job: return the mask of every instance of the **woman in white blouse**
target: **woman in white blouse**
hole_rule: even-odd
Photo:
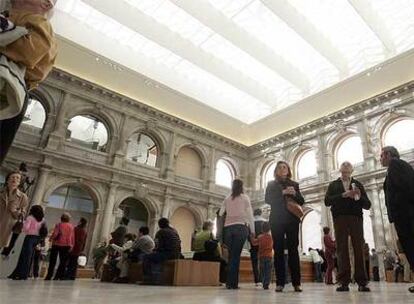
[[[243,247],[243,246],[247,239],[249,231],[246,225],[247,223],[249,225],[251,233],[255,233],[253,213],[249,197],[243,193],[243,182],[239,179],[234,179],[232,186],[232,193],[224,201],[219,213],[220,216],[226,215],[224,226],[224,243],[227,247],[229,251],[229,259],[226,285],[227,289],[238,289],[239,268],[240,262],[240,257]]]

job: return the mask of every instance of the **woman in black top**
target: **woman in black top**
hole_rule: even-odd
[[[271,206],[270,222],[274,246],[274,259],[277,283],[276,292],[282,292],[285,284],[286,275],[285,271],[284,246],[284,240],[286,235],[286,243],[288,251],[288,262],[292,279],[292,284],[296,292],[302,292],[301,285],[300,263],[298,250],[299,240],[299,227],[300,219],[287,209],[287,201],[291,200],[300,205],[304,205],[304,199],[300,192],[298,183],[291,180],[292,175],[289,165],[283,161],[279,161],[276,166],[274,174],[275,180],[268,183],[265,196],[265,202]]]

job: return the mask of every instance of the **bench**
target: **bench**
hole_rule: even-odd
[[[220,263],[200,261],[195,261],[188,259],[181,259],[179,260],[169,260],[163,263],[160,281],[160,285],[187,286],[216,286],[220,285],[219,281]],[[143,275],[142,262],[138,263],[132,263],[129,268],[128,275],[128,283],[134,283],[143,281]],[[116,275],[108,264],[104,264],[101,281],[104,282],[112,282]]]

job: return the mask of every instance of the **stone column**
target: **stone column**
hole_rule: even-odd
[[[153,218],[149,220],[149,224],[150,234],[154,239],[156,233],[158,229],[158,221],[160,217],[157,213]]]
[[[318,134],[317,139],[318,146],[317,153],[317,173],[321,182],[327,180],[328,176],[326,158],[325,156],[326,152],[326,144],[322,136]]]
[[[113,142],[115,152],[114,156],[114,160],[113,163],[115,167],[121,167],[122,165],[123,160],[125,159],[128,142],[126,137],[127,133],[126,126],[128,122],[129,117],[124,113],[122,116],[119,139],[116,144],[114,143]]]
[[[49,173],[51,170],[47,168],[41,167],[39,169],[39,173],[37,179],[36,187],[33,194],[32,199],[32,204],[37,204],[44,205],[45,201],[43,199],[44,194],[47,181]]]
[[[172,197],[171,194],[171,189],[167,187],[167,188],[165,191],[165,195],[164,202],[162,210],[162,212],[161,216],[165,218],[169,218],[169,215],[171,207],[171,202],[170,202]]]
[[[362,148],[363,149],[364,163],[365,170],[370,171],[375,169],[375,157],[373,153],[373,144],[371,138],[367,119],[366,118],[359,122],[357,126],[357,127],[359,135],[360,135]]]
[[[174,167],[175,149],[176,137],[176,133],[174,132],[175,133],[171,133],[170,140],[168,146],[168,158],[166,167],[164,176],[168,179],[172,179],[174,176],[174,171],[175,171]]]
[[[111,227],[112,219],[114,215],[114,210],[116,191],[118,186],[115,184],[111,183],[109,189],[106,204],[104,208],[104,212],[102,222],[100,237],[100,239],[107,239],[109,236]]]
[[[207,182],[207,188],[211,191],[213,191],[215,186],[215,179],[216,165],[215,160],[216,150],[215,148],[211,148],[211,150],[209,160],[209,166]]]
[[[50,134],[47,146],[48,149],[56,150],[59,149],[62,143],[66,138],[66,123],[67,125],[66,111],[68,103],[70,103],[71,94],[63,91],[61,100],[55,122],[53,130]]]

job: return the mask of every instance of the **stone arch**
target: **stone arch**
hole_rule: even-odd
[[[162,213],[161,212],[159,205],[152,199],[146,196],[144,197],[137,195],[132,192],[125,194],[118,198],[114,206],[114,208],[113,212],[116,213],[120,206],[122,202],[129,198],[132,198],[139,201],[144,205],[148,212],[149,218],[149,219],[158,217],[158,215]]]
[[[229,163],[231,165],[234,172],[234,175],[235,177],[240,175],[240,168],[239,164],[236,160],[225,153],[218,153],[215,158],[214,161],[215,166],[216,166],[218,161],[222,159]]]
[[[88,193],[92,198],[94,202],[95,206],[95,212],[102,209],[103,203],[103,199],[101,193],[97,187],[88,181],[84,180],[81,178],[65,178],[55,183],[47,188],[43,195],[41,199],[42,202],[45,202],[48,197],[56,190],[61,187],[69,185],[75,185],[83,189],[88,192]]]
[[[333,168],[337,168],[337,153],[338,149],[345,140],[351,137],[356,136],[360,136],[356,128],[354,127],[347,127],[346,130],[334,132],[327,137],[326,141],[326,145],[327,153],[328,153],[332,156],[331,159],[331,164],[328,164]]]
[[[197,154],[200,159],[200,169],[199,176],[197,172],[197,177],[195,176],[191,177],[190,175],[190,178],[194,178],[203,179],[205,178],[207,162],[207,156],[204,150],[200,147],[196,145],[192,144],[183,144],[178,147],[177,146],[176,152],[174,155],[174,166],[176,174],[178,173],[177,171],[178,159],[180,152],[183,148],[187,148],[191,149]]]
[[[42,86],[41,86],[30,92],[30,96],[32,96],[35,98],[40,102],[41,102],[44,107],[47,114],[46,123],[49,116],[50,115],[57,115],[57,112],[56,105],[53,101],[53,98],[49,92]]]
[[[378,151],[384,144],[384,138],[386,133],[391,126],[395,123],[399,121],[407,119],[408,120],[414,120],[414,113],[411,112],[404,109],[400,109],[393,112],[388,112],[381,116],[374,126],[373,131],[373,135],[378,146]]]
[[[105,126],[108,132],[108,143],[111,142],[111,138],[119,134],[119,127],[115,119],[111,113],[104,110],[89,106],[82,107],[76,108],[72,111],[70,111],[66,114],[67,122],[64,129],[67,129],[69,120],[75,116],[88,115],[92,116],[100,120]]]
[[[259,182],[259,188],[264,189],[266,188],[267,184],[265,180],[265,176],[270,166],[277,163],[277,160],[275,159],[265,159],[261,161],[260,160],[260,164],[257,168],[256,172]]]
[[[205,217],[202,211],[196,206],[190,203],[180,203],[182,204],[177,204],[172,208],[171,209],[169,213],[169,217],[171,217],[177,209],[184,208],[186,209],[192,213],[195,219],[197,227],[201,227],[205,219]]]
[[[302,144],[294,147],[291,151],[288,160],[288,162],[291,168],[292,173],[292,177],[295,179],[299,179],[298,176],[298,168],[299,162],[304,154],[305,154],[310,151],[315,150],[315,154],[316,152],[316,148],[313,144],[309,143],[305,143],[307,144]]]

